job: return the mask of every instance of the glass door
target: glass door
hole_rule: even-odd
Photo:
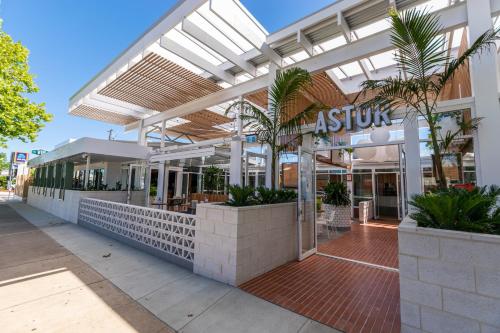
[[[300,146],[298,148],[298,210],[297,215],[298,225],[298,232],[299,260],[303,260],[316,252],[316,229],[315,218],[316,212],[315,197],[315,160],[313,152]]]

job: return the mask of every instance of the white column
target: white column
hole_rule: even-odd
[[[175,196],[178,197],[182,197],[182,190],[183,176],[183,172],[181,171],[176,171],[176,175],[175,192]]]
[[[162,121],[161,132],[161,138],[160,147],[163,148],[165,147],[165,132],[166,124],[166,120],[164,120]]]
[[[242,185],[242,154],[243,150],[242,143],[242,126],[243,128],[242,120],[240,116],[241,110],[237,111],[236,125],[237,135],[232,138],[231,144],[230,167],[230,176],[229,185]]]
[[[90,174],[90,167],[91,159],[90,154],[87,154],[86,165],[86,167],[84,177],[84,189],[87,189],[88,187],[89,178]],[[47,169],[48,171],[48,168]]]
[[[260,186],[259,181],[259,171],[255,171],[255,188],[258,188]]]
[[[475,117],[480,117],[484,118],[481,122],[474,138],[474,148],[477,178],[478,185],[500,184],[500,160],[498,152],[498,148],[496,140],[500,126],[500,108],[498,94],[498,84],[497,75],[498,71],[496,50],[493,49],[488,52],[484,52],[479,56],[473,57],[470,62],[471,79],[473,95],[475,98]],[[470,44],[488,29],[492,28],[491,9],[490,0],[475,0],[466,2],[467,8]]]
[[[146,130],[144,127],[144,120],[140,120],[139,124],[138,133],[138,139],[137,141],[139,145],[145,146],[147,145]]]
[[[413,195],[422,193],[422,179],[420,159],[420,148],[419,135],[418,120],[416,115],[411,115],[404,120],[404,138],[406,175],[407,183],[407,194],[409,199]]]
[[[164,192],[165,172],[165,163],[163,162],[159,162],[158,165],[158,169],[157,190],[157,194],[155,200],[156,204],[157,203],[163,202],[164,196]]]

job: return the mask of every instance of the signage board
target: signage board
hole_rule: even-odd
[[[48,152],[48,151],[40,149],[36,150],[32,150],[31,153],[35,155],[41,155]]]
[[[389,114],[390,110],[389,109],[381,110],[379,106],[362,110],[352,105],[347,105],[340,109],[334,108],[328,111],[322,111],[318,113],[315,129],[315,134],[331,132],[335,133],[338,132],[344,128],[347,132],[356,128],[360,128],[364,129],[373,125],[378,128],[384,124],[388,126],[392,125]]]
[[[26,163],[28,160],[28,153],[24,152],[15,152],[14,162],[17,163]]]

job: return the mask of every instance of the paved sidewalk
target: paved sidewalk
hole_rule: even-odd
[[[139,332],[168,332],[168,328],[154,326],[151,330],[144,325],[166,324],[178,332],[295,332],[300,333],[325,332],[338,332],[328,327],[237,289],[194,274],[189,271],[122,244],[116,241],[62,220],[47,213],[20,202],[9,201],[9,205],[20,215],[40,229],[34,228],[18,217],[16,223],[10,218],[5,220],[0,213],[0,233],[9,228],[19,228],[12,237],[18,237],[18,241],[0,242],[0,308],[8,311],[0,310],[0,322],[4,323],[6,316],[15,317],[9,310],[15,306],[25,306],[30,312],[16,314],[19,325],[39,313],[49,314],[53,311],[59,311],[58,304],[50,300],[53,294],[64,293],[63,289],[90,293],[89,300],[75,302],[77,306],[86,307],[87,322],[103,326],[92,327],[91,331],[124,332],[118,325],[129,325],[128,329]],[[59,268],[62,264],[50,264],[55,260],[64,260],[66,270],[47,273],[50,278],[61,278],[60,287],[53,283],[41,284],[39,288],[27,284],[15,298],[14,303],[26,296],[28,301],[20,305],[11,304],[4,294],[11,284],[5,280],[30,274],[50,271]],[[113,290],[121,294],[111,298],[91,288],[101,283],[105,286],[106,290]],[[136,306],[136,310],[124,311],[118,306],[120,297],[126,297],[128,303],[123,300],[120,302]],[[16,253],[17,261],[5,260],[3,253]],[[20,251],[21,246],[33,242],[37,244],[30,250]],[[61,326],[58,331],[86,331]],[[0,212],[7,211],[9,207],[0,203]],[[23,270],[26,263],[38,268]],[[68,323],[70,311],[60,322]],[[98,319],[112,318],[116,321],[102,320]],[[31,233],[31,239],[23,234]],[[138,312],[151,319],[146,320]],[[52,246],[45,245],[52,241]],[[75,317],[78,312],[75,307]]]

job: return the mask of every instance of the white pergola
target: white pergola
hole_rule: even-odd
[[[183,0],[176,5],[149,30],[71,98],[69,109],[72,114],[123,125],[128,130],[138,129],[140,142],[144,142],[146,133],[154,131],[168,135],[185,134],[197,141],[238,134],[238,124],[223,114],[229,102],[242,98],[254,102],[251,95],[264,93],[272,83],[277,70],[293,66],[301,67],[314,74],[324,73],[331,82],[319,87],[329,94],[336,89],[346,98],[359,90],[359,83],[368,78],[382,78],[398,73],[394,65],[387,14],[391,6],[401,11],[417,6],[439,14],[449,54],[457,54],[460,47],[496,24],[500,9],[500,0],[369,0],[341,0],[270,35],[238,0]],[[494,170],[500,170],[500,160],[494,154],[495,149],[488,143],[500,124],[500,110],[498,103],[497,55],[493,52],[471,61],[472,94],[465,96],[459,91],[439,105],[443,111],[470,108],[476,117],[487,117],[490,121],[483,123],[475,138],[476,163],[479,167],[478,178],[480,184],[500,183],[500,177]],[[409,125],[404,129],[408,156],[418,157],[418,129]],[[409,193],[419,192],[420,180],[417,176],[413,184],[408,184]],[[306,93],[305,98],[313,101],[319,98]]]

